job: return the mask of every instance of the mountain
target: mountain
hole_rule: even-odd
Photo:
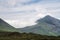
[[[43,18],[37,20],[36,22],[37,24],[27,27],[18,29],[19,30],[22,32],[31,33],[29,32],[34,33],[44,35],[52,36],[56,36],[60,35],[60,20],[57,19],[48,15]]]
[[[12,26],[10,25],[6,22],[0,18],[0,32],[8,31],[9,32],[15,32],[17,30]]]

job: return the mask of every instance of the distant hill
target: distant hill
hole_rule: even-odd
[[[11,32],[15,32],[17,30],[12,26],[10,25],[6,22],[0,18],[0,32],[3,32],[5,31],[8,32],[6,31]]]
[[[43,35],[56,36],[60,35],[60,20],[57,19],[48,15],[43,18],[36,21],[36,23],[38,24],[27,27],[18,29],[19,30],[22,32],[31,33],[29,32],[34,33]]]

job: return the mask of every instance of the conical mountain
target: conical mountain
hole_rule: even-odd
[[[10,25],[6,22],[0,18],[0,32],[4,31],[9,32],[13,32],[17,30],[12,26]]]
[[[58,24],[59,26],[60,20],[57,19],[48,15],[43,18],[36,21],[39,23],[40,21],[45,22],[49,24],[57,25]]]
[[[30,33],[28,32],[30,32],[43,35],[56,36],[60,35],[60,20],[57,19],[48,15],[47,16],[43,17],[45,18],[39,19],[35,22],[38,24],[34,25],[20,29],[21,30],[24,32]]]

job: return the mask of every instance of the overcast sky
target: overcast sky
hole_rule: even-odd
[[[32,25],[36,24],[35,21],[38,20],[38,19],[43,17],[47,15],[50,15],[57,18],[60,18],[60,0],[0,0],[0,18],[1,18],[7,22],[11,25],[17,28],[23,28],[23,27]]]

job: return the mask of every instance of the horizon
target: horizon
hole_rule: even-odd
[[[0,18],[1,18],[7,22],[9,24],[15,27],[16,28],[22,28],[27,26],[34,25],[36,20],[37,20],[46,16],[47,15],[53,16],[54,17],[58,19],[60,19],[60,0],[0,0]]]
[[[58,20],[60,20],[60,19],[58,19],[52,16],[48,15],[47,15],[43,17],[38,19],[38,20],[42,19],[46,19],[44,18],[49,17],[50,19],[50,17],[54,18]],[[0,19],[1,20],[5,22],[10,25],[10,24],[1,18]],[[30,26],[21,27],[23,28],[31,26],[33,25],[29,25]],[[36,22],[37,20],[35,22],[35,24],[32,24],[34,25],[38,24]],[[17,28],[15,27],[11,25],[12,27]],[[19,26],[18,28],[20,28]]]

